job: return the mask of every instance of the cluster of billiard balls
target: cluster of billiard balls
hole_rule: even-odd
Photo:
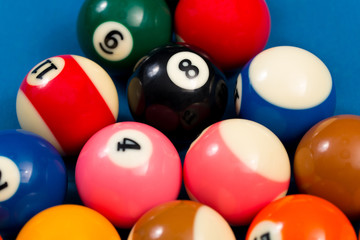
[[[230,0],[222,1],[180,0],[173,19],[164,0],[85,0],[78,17],[78,38],[86,57],[71,55],[54,56],[44,60],[29,71],[19,89],[16,101],[17,116],[22,130],[8,130],[0,132],[0,234],[6,236],[17,235],[17,239],[121,239],[116,228],[132,229],[127,239],[236,239],[231,226],[248,226],[247,240],[316,239],[357,239],[350,220],[360,219],[360,193],[359,178],[358,147],[360,143],[360,117],[352,115],[333,116],[335,108],[335,88],[329,71],[321,60],[306,50],[290,46],[281,46],[263,50],[270,32],[270,16],[264,0],[241,1]],[[75,182],[83,205],[63,204],[67,191],[67,172],[62,156],[76,157]],[[119,102],[119,94],[114,80],[126,82],[127,103]],[[127,104],[133,121],[123,121],[119,115],[119,104]],[[301,194],[287,195],[292,171]],[[183,183],[190,200],[177,200]],[[297,147],[293,157],[289,158],[288,150]],[[177,43],[172,43],[174,25]],[[184,159],[179,155],[185,150]]]

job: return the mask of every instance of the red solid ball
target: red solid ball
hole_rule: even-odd
[[[216,65],[224,70],[231,70],[245,65],[250,59],[263,50],[268,40],[270,32],[270,14],[266,2],[262,0],[180,0],[176,9],[174,22],[175,24],[175,31],[179,41],[183,41],[199,48],[206,52],[213,60]]]

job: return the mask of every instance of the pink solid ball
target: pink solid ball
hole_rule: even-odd
[[[159,204],[174,200],[178,197],[182,180],[181,173],[182,169],[179,154],[168,138],[158,130],[148,125],[136,122],[121,122],[105,127],[90,138],[81,151],[77,163],[75,173],[76,184],[80,197],[85,205],[99,212],[111,221],[115,226],[123,228],[130,228],[146,211]]]

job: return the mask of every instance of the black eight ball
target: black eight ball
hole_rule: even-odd
[[[179,45],[175,44],[158,48],[152,51],[138,63],[128,83],[127,94],[130,111],[134,120],[148,124],[160,130],[174,142],[182,142],[191,141],[204,129],[211,124],[221,120],[227,104],[228,92],[224,74],[206,57],[191,47],[186,45]]]

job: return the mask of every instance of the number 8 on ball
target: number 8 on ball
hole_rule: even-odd
[[[224,113],[227,104],[228,92],[224,74],[207,58],[202,55],[191,47],[186,45],[168,45],[154,50],[147,56],[140,61],[135,68],[134,72],[129,81],[127,93],[130,110],[135,120],[146,123],[158,129],[167,135],[175,144],[179,143],[181,144],[192,139],[204,129],[211,124],[220,120]]]

